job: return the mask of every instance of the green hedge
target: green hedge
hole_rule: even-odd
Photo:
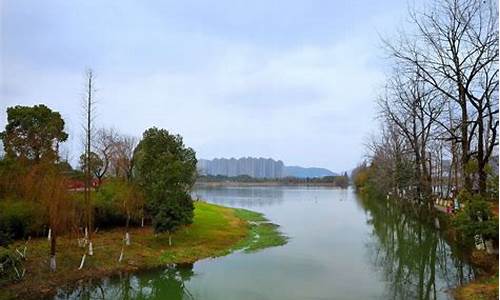
[[[12,240],[25,238],[31,235],[36,235],[41,234],[46,227],[47,219],[43,214],[43,209],[37,204],[25,201],[15,200],[2,200],[0,203],[0,245],[6,245]]]

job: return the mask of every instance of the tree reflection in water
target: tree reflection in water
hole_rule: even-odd
[[[474,270],[460,259],[460,254],[457,248],[448,244],[441,235],[439,231],[431,226],[432,222],[415,217],[414,213],[403,210],[392,202],[378,199],[364,199],[359,202],[368,214],[368,223],[373,226],[373,231],[367,245],[370,260],[377,270],[382,271],[384,280],[387,285],[385,299],[439,299],[451,297],[446,291],[464,282],[471,280],[474,276]],[[451,255],[454,251],[458,255]],[[430,219],[429,213],[426,218]]]
[[[119,276],[82,282],[76,287],[73,286],[59,289],[55,299],[170,299],[174,300],[181,299],[185,300],[194,299],[184,283],[190,280],[194,274],[193,269],[193,264],[178,264],[168,266],[159,274],[157,269],[131,274],[123,274]]]

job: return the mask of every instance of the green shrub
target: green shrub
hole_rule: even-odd
[[[458,197],[463,206],[454,219],[454,224],[456,227],[468,241],[472,241],[475,235],[480,235],[486,240],[491,239],[495,240],[498,239],[498,220],[492,213],[490,203],[484,199],[478,194],[472,195],[466,192],[461,192]]]
[[[43,210],[37,204],[25,201],[15,200],[4,200],[0,202],[0,245],[4,245],[15,239],[25,238],[30,235],[35,235],[40,234],[47,223],[47,218],[42,214]]]
[[[102,185],[94,195],[93,199],[94,205],[94,222],[96,227],[107,228],[117,226],[124,226],[126,221],[126,215],[122,211],[121,206],[120,187],[120,183],[113,181],[109,181]]]

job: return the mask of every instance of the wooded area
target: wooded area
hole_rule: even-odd
[[[82,269],[98,250],[94,249],[92,239],[102,228],[124,227],[121,252],[116,254],[116,259],[121,262],[131,241],[129,227],[152,224],[155,232],[172,232],[181,226],[192,223],[194,206],[189,192],[196,178],[196,162],[195,152],[184,144],[181,136],[171,134],[165,129],[151,128],[145,131],[141,140],[109,128],[95,129],[96,105],[93,97],[95,76],[90,69],[85,74],[85,96],[82,106],[84,113],[83,121],[84,149],[79,161],[79,169],[73,169],[68,161],[62,159],[58,146],[69,138],[61,114],[42,104],[33,106],[16,106],[7,108],[7,124],[0,136],[6,153],[0,159],[0,268],[2,282],[22,279],[26,273],[22,263],[30,246],[30,238],[46,236],[50,247],[49,270],[57,270],[57,253],[66,250],[57,248],[57,238],[68,234],[81,248],[82,256],[80,264],[74,268]],[[21,239],[26,241],[22,249],[10,247],[11,242]]]
[[[356,186],[361,189],[366,188],[388,197],[395,198],[417,206],[433,209],[436,199],[453,199],[458,205],[456,223],[470,241],[476,237],[498,240],[498,221],[491,208],[498,199],[498,10],[496,1],[460,0],[433,1],[432,5],[422,10],[414,9],[410,11],[411,24],[394,38],[387,38],[383,40],[392,70],[387,78],[386,85],[378,100],[381,133],[368,142],[369,159],[353,171]]]

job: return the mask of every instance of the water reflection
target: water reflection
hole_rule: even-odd
[[[193,191],[193,197],[196,199],[209,200],[213,203],[224,205],[242,207],[258,207],[269,206],[281,203],[284,197],[284,193],[282,188],[256,187],[227,187],[223,188],[217,187],[212,188],[200,188]]]
[[[59,289],[54,299],[170,299],[174,300],[181,299],[186,300],[194,298],[185,285],[185,282],[189,281],[194,274],[193,269],[193,264],[179,264],[175,265],[170,265],[161,269],[150,270],[133,274],[124,274],[107,278],[90,280],[82,283],[76,287],[68,287]]]
[[[439,231],[431,227],[428,222],[424,222],[388,202],[364,199],[359,201],[368,214],[368,223],[372,228],[372,234],[367,245],[370,260],[377,270],[382,271],[383,277],[386,284],[385,299],[438,299],[448,297],[447,291],[461,283],[468,281],[474,277],[474,270],[461,260],[459,251],[455,248],[451,248],[441,236]]]
[[[474,277],[474,272],[464,259],[459,250],[450,246],[434,227],[434,221],[418,219],[412,214],[384,201],[362,200],[350,189],[313,188],[303,187],[223,187],[217,188],[199,188],[192,193],[210,202],[231,206],[247,208],[264,213],[267,218],[281,225],[282,230],[292,239],[286,246],[267,249],[257,253],[237,253],[211,260],[198,261],[195,265],[176,266],[114,277],[96,281],[82,282],[74,289],[61,289],[55,299],[193,299],[208,300],[231,299],[287,299],[338,299],[347,300],[370,299],[448,299],[452,296],[446,291]]]

